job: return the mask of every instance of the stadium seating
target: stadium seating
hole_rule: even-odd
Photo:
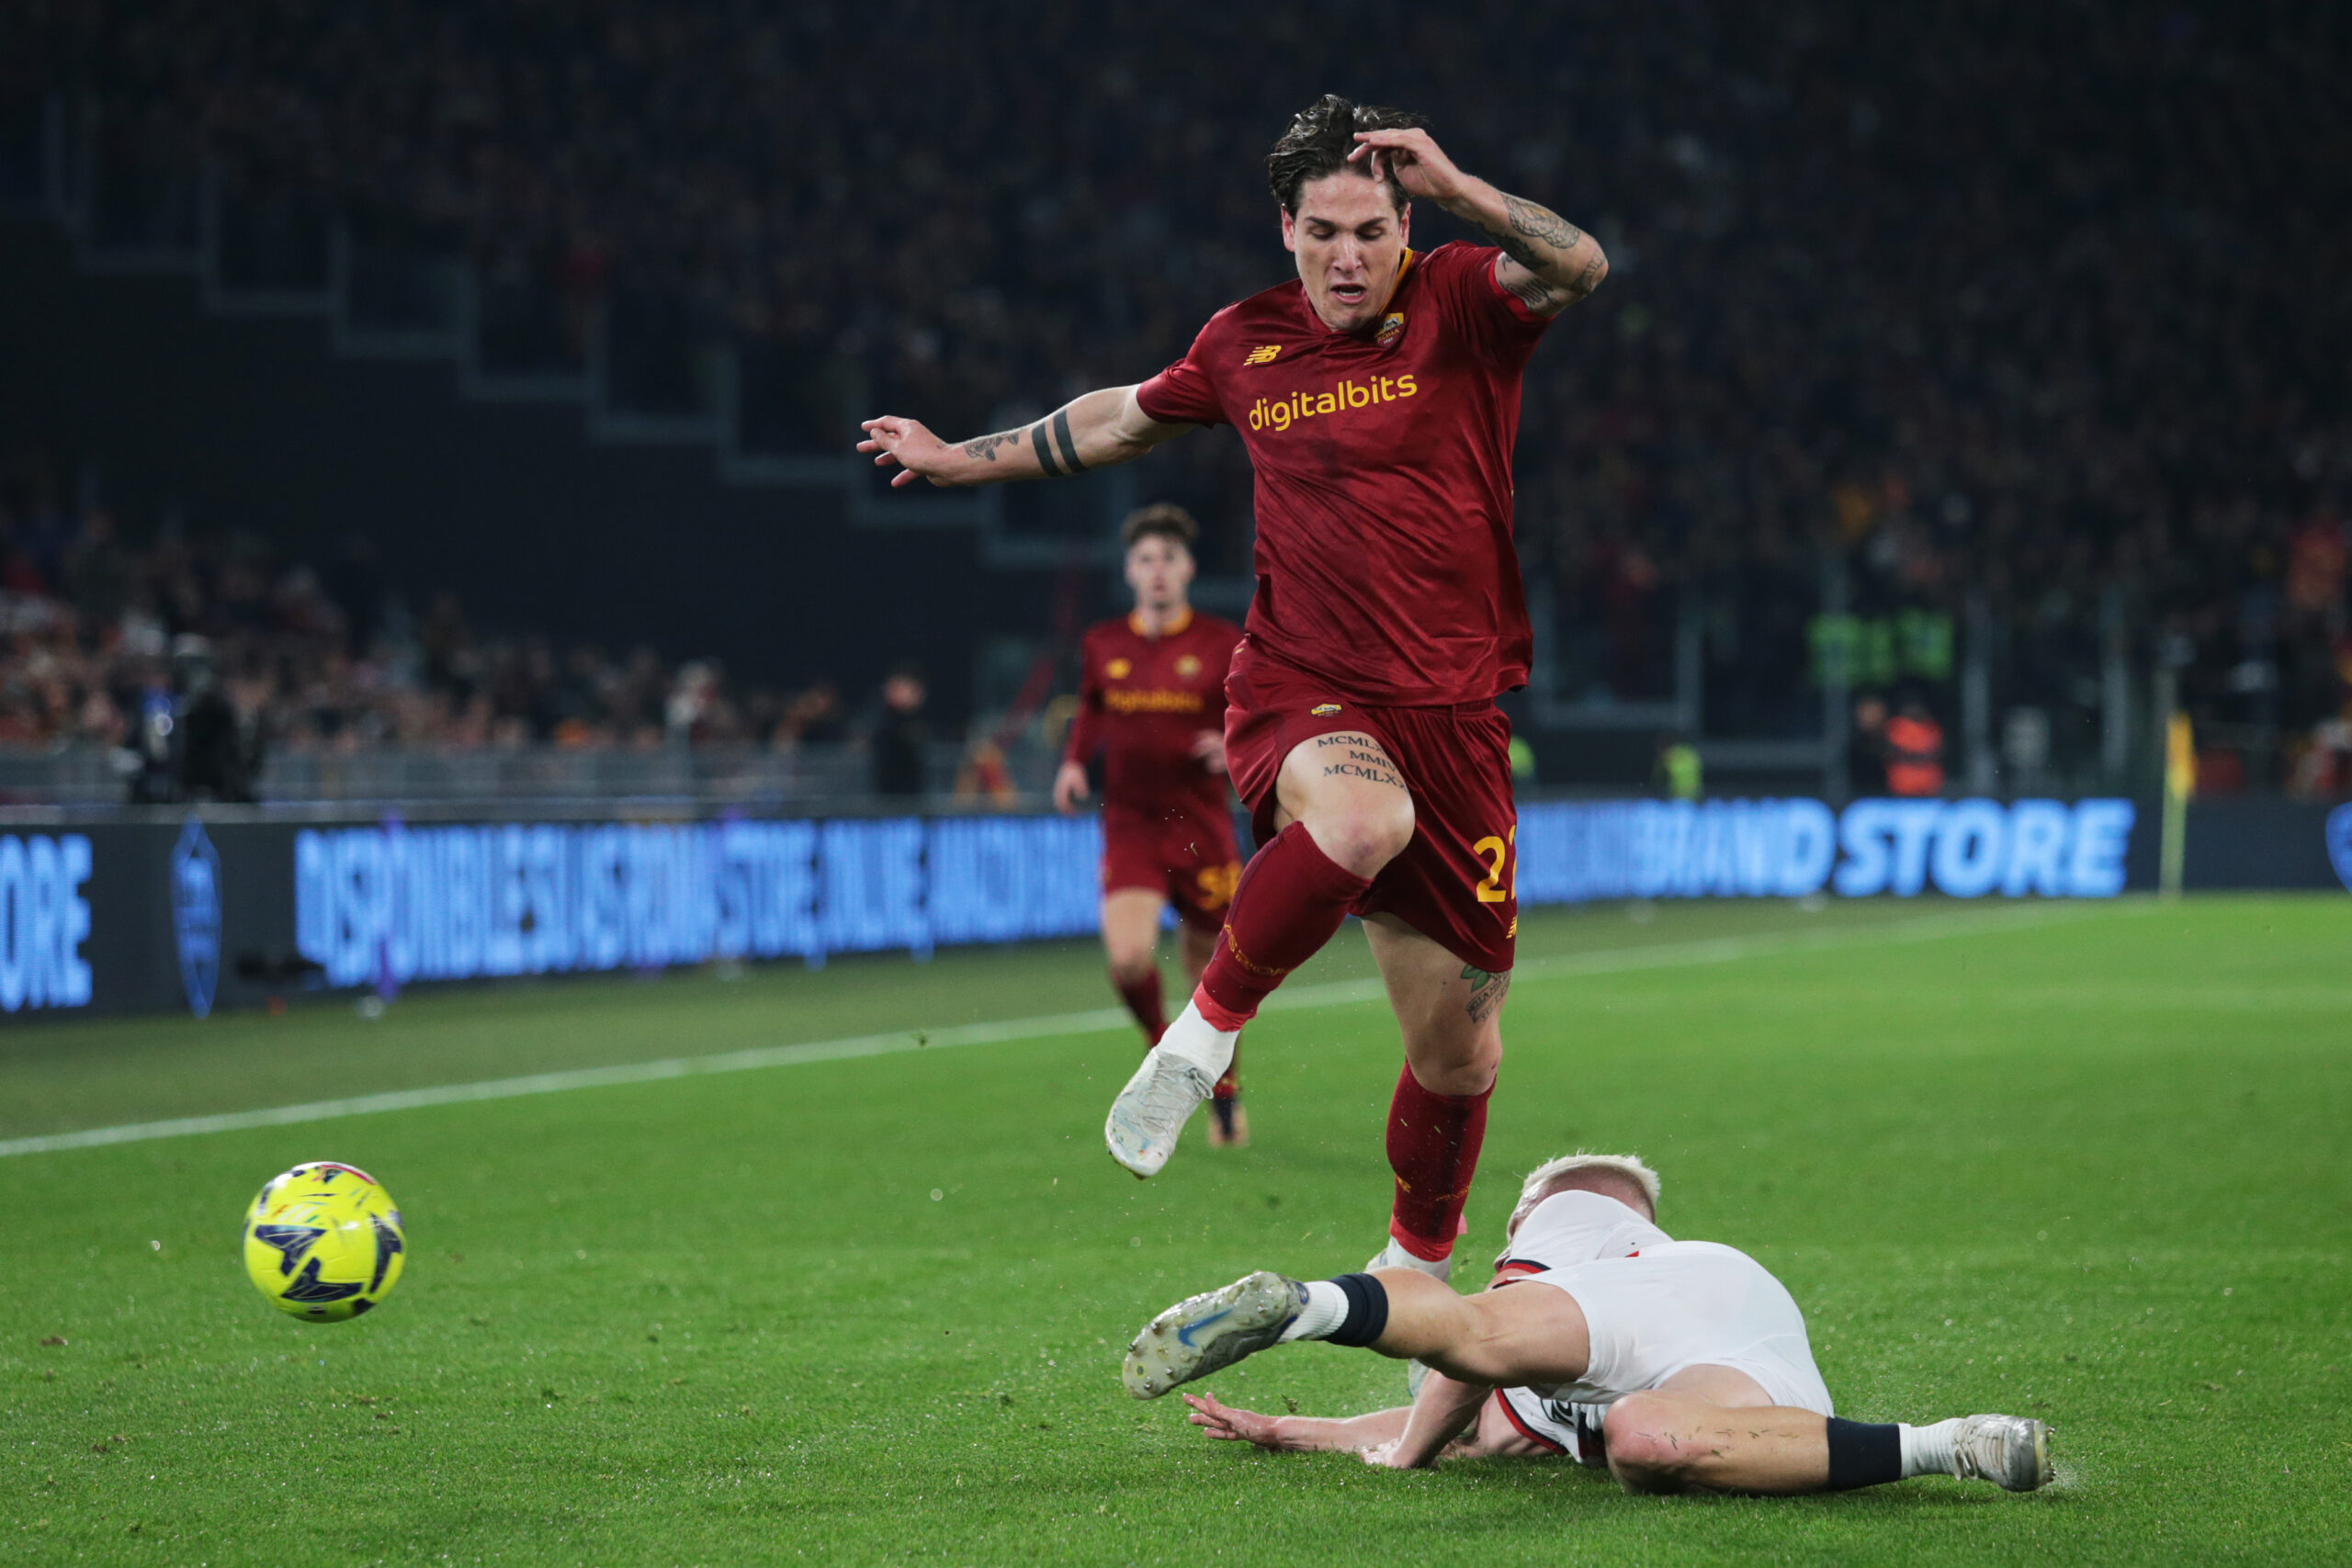
[[[1614,264],[1604,295],[1535,363],[1521,453],[1521,535],[1539,611],[1555,630],[1544,694],[1603,706],[1661,697],[1696,636],[1709,735],[1773,739],[1819,731],[1818,676],[1922,693],[1949,724],[1993,729],[2011,771],[2112,782],[2113,670],[2169,671],[2216,757],[2211,782],[2321,784],[2299,736],[2334,734],[2346,700],[2346,536],[2352,423],[2335,384],[2352,340],[2343,96],[2295,31],[2340,24],[2269,6],[1976,15],[1834,0],[1792,27],[1728,4],[1473,17],[1375,3],[1324,48],[1324,84],[1430,107],[1462,161],[1549,197],[1603,238]],[[40,115],[81,114],[95,130],[96,221],[120,241],[187,237],[214,181],[223,265],[250,288],[313,283],[344,243],[356,288],[386,329],[435,313],[454,264],[478,280],[480,351],[502,373],[564,378],[602,354],[616,407],[651,421],[707,414],[708,346],[730,347],[747,438],[772,453],[838,451],[858,410],[886,404],[972,429],[1067,389],[1136,376],[1173,355],[1208,310],[1277,276],[1255,162],[1303,85],[1257,38],[1306,26],[1283,7],[1163,13],[1029,4],[1004,13],[932,12],[893,43],[892,93],[870,90],[869,35],[820,7],[394,5],[258,9],[143,3],[21,8],[0,17],[0,151],[30,149]],[[1238,508],[1247,480],[1232,444],[1197,443],[1185,482]],[[1090,51],[1137,63],[1069,74],[1053,44],[1082,22]],[[1954,645],[1980,650],[1984,691],[1967,694]],[[1487,77],[1498,60],[1528,63],[1505,93]]]

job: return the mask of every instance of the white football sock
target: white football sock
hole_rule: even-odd
[[[1192,1064],[1213,1083],[1223,1076],[1233,1060],[1239,1032],[1218,1032],[1202,1016],[1195,1005],[1189,1001],[1184,1010],[1168,1027],[1155,1048]]]
[[[1347,1296],[1341,1287],[1333,1280],[1306,1281],[1307,1301],[1297,1318],[1283,1331],[1279,1341],[1285,1342],[1306,1338],[1322,1338],[1340,1327],[1346,1319],[1348,1305]]]
[[[1925,1474],[1957,1474],[1952,1443],[1962,1419],[1952,1418],[1923,1427],[1897,1424],[1904,1478]]]

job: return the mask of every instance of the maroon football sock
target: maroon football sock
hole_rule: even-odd
[[[1385,1147],[1396,1182],[1389,1233],[1410,1253],[1432,1262],[1451,1256],[1483,1142],[1491,1088],[1476,1095],[1446,1095],[1431,1092],[1419,1082],[1408,1065],[1402,1071],[1391,1103]]]
[[[1237,1038],[1235,1053],[1225,1072],[1216,1082],[1213,1089],[1213,1098],[1223,1100],[1229,1100],[1238,1096],[1238,1042]]]
[[[1206,1018],[1220,1030],[1238,1028],[1293,969],[1311,957],[1333,936],[1350,908],[1371,885],[1331,861],[1301,825],[1294,822],[1250,860],[1239,880],[1216,949],[1201,979],[1195,999]]]
[[[1116,969],[1111,972],[1112,985],[1142,1030],[1148,1047],[1158,1043],[1166,1027],[1161,977],[1155,966],[1131,980],[1122,980]]]

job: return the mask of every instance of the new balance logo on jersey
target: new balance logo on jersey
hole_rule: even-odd
[[[1259,366],[1272,362],[1281,354],[1281,344],[1256,346],[1248,351],[1243,362],[1245,367]]]
[[[1321,416],[1416,397],[1419,389],[1415,375],[1376,377],[1363,382],[1342,379],[1327,392],[1300,391],[1275,400],[1259,399],[1249,411],[1248,419],[1252,430],[1286,431],[1293,423]]]

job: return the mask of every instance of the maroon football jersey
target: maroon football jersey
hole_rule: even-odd
[[[1496,249],[1455,243],[1408,257],[1379,323],[1361,334],[1333,333],[1319,321],[1296,278],[1219,311],[1200,333],[1187,355],[1137,389],[1142,412],[1160,423],[1234,424],[1255,467],[1256,592],[1247,622],[1251,649],[1328,681],[1335,693],[1379,705],[1428,705],[1482,700],[1524,684],[1532,645],[1512,537],[1512,463],[1523,367],[1547,324],[1494,281]]]
[[[1229,811],[1226,777],[1192,754],[1197,738],[1204,729],[1223,734],[1226,708],[1225,680],[1240,628],[1217,617],[1189,612],[1157,637],[1144,636],[1133,616],[1106,621],[1090,629],[1083,641],[1080,710],[1071,728],[1066,756],[1084,763],[1099,747],[1104,757],[1104,806],[1153,812],[1224,813]]]

